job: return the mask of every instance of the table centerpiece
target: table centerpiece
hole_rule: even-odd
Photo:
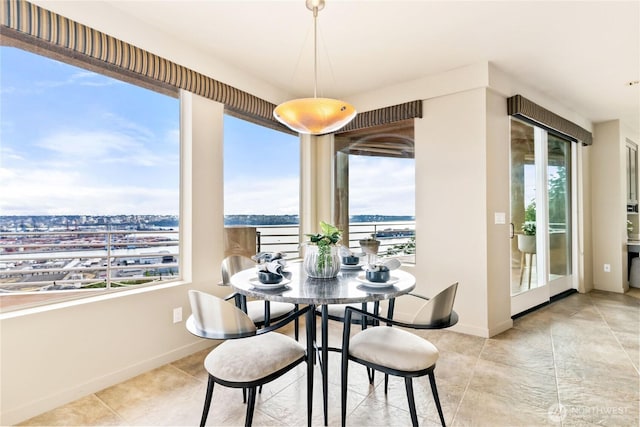
[[[316,278],[335,278],[340,270],[341,260],[338,243],[341,238],[341,231],[334,226],[322,221],[320,223],[321,233],[315,234],[307,234],[309,240],[306,244],[303,264],[305,271],[309,277]]]

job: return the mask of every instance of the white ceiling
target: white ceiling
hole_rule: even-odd
[[[630,86],[628,82],[640,80],[640,1],[594,1],[473,1],[327,0],[326,8],[319,13],[319,96],[339,97],[348,100],[349,96],[486,61],[592,122],[621,119],[636,131],[640,131],[640,85]],[[313,92],[313,57],[312,13],[305,8],[304,0],[210,1],[105,0],[100,3],[100,13],[84,14],[79,21],[104,31],[122,26],[122,19],[105,20],[104,11],[138,20],[167,34],[178,43],[200,51],[204,55],[292,96],[311,96]],[[55,3],[67,3],[60,13],[71,10],[79,3],[35,0],[39,4],[55,11]]]

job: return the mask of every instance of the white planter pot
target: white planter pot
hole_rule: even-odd
[[[534,254],[536,253],[536,235],[530,235],[518,234],[517,237],[518,249],[520,252]]]
[[[341,259],[338,246],[330,246],[327,253],[321,253],[318,246],[314,245],[306,245],[303,266],[308,276],[314,278],[334,278],[339,274],[341,263]]]

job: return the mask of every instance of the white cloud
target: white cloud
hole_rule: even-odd
[[[142,166],[150,166],[166,164],[167,160],[164,156],[160,156],[147,148],[143,142],[128,134],[118,131],[95,131],[67,130],[50,134],[37,143],[38,147],[51,151],[59,157],[51,160],[55,161],[61,159],[70,164],[79,163],[121,163]]]
[[[400,159],[376,157],[350,156],[350,164],[349,168],[350,184],[349,202],[351,215],[366,214],[395,215],[415,215],[415,162],[410,159]]]
[[[99,87],[102,86],[108,86],[121,83],[120,81],[89,71],[81,71],[72,74],[64,80],[50,80],[35,82],[35,87],[47,88],[51,88],[74,85]]]
[[[225,183],[225,214],[269,214],[274,215],[297,214],[299,210],[299,182],[297,177],[287,177],[258,180],[236,180]]]
[[[350,161],[350,214],[415,215],[415,168],[413,160],[355,156],[351,156]],[[299,212],[299,182],[296,177],[282,178],[266,178],[258,180],[238,179],[225,182],[225,214],[294,214]]]
[[[165,132],[163,139],[165,143],[179,146],[180,142],[180,129],[178,128],[174,128],[176,129],[171,129]]]
[[[0,145],[0,165],[7,164],[8,161],[18,161],[25,160],[23,156],[10,147],[5,147],[7,146]]]
[[[133,186],[111,187],[87,183],[77,171],[50,169],[32,170],[16,170],[0,169],[0,186],[3,190],[0,200],[0,215],[42,214],[57,215],[82,214],[107,215],[124,214],[178,214],[178,189],[155,189]]]

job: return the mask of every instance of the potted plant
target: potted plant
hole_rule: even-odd
[[[321,233],[315,234],[306,234],[309,239],[306,245],[304,260],[304,268],[308,276],[314,278],[332,278],[336,277],[340,269],[341,261],[338,244],[341,238],[341,231],[334,226],[322,221],[320,223]]]
[[[536,226],[535,222],[531,221],[525,221],[521,228],[523,234],[518,234],[518,249],[520,252],[527,253],[536,254]]]

